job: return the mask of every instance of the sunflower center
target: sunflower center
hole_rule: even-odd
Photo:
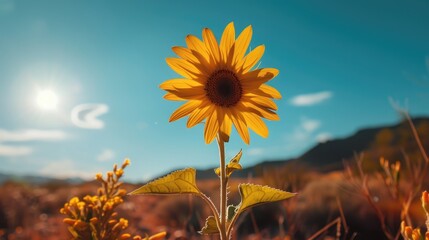
[[[229,107],[234,105],[240,101],[242,94],[242,86],[239,80],[235,74],[231,71],[222,69],[224,70],[219,70],[213,73],[208,79],[205,86],[206,95],[211,102],[219,106],[225,107]]]

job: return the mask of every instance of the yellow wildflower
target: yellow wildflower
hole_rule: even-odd
[[[265,50],[264,45],[258,46],[246,55],[252,36],[252,26],[246,27],[236,39],[234,26],[231,22],[225,29],[219,44],[211,30],[205,27],[202,34],[203,41],[191,34],[186,37],[187,48],[183,47],[173,47],[173,51],[181,58],[167,58],[167,63],[170,67],[185,78],[167,80],[161,84],[161,88],[169,92],[163,97],[168,100],[181,101],[188,101],[171,114],[170,121],[174,121],[189,115],[186,127],[192,127],[206,119],[204,133],[205,142],[210,143],[218,134],[224,142],[228,142],[233,124],[245,143],[249,144],[250,140],[248,127],[262,137],[268,137],[269,130],[260,117],[272,120],[280,120],[275,112],[278,108],[272,99],[280,99],[281,95],[276,89],[264,84],[279,74],[278,69],[270,68],[253,69],[260,60]]]

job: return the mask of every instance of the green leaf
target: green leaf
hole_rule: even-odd
[[[242,156],[242,150],[240,150],[230,161],[227,165],[226,168],[226,174],[228,178],[235,170],[241,170],[242,168],[242,167],[239,163],[240,160]],[[220,175],[220,168],[216,168],[215,171],[215,172],[219,177]]]
[[[201,193],[196,184],[196,170],[192,168],[186,168],[188,169],[179,170],[171,173],[165,176],[148,183],[145,185],[128,194],[131,195],[146,194],[171,194],[194,193]]]
[[[219,234],[219,231],[217,226],[215,217],[214,216],[210,216],[206,219],[205,226],[199,232],[200,234],[205,235],[215,234]]]
[[[288,198],[294,197],[297,193],[292,193],[273,188],[266,186],[257,185],[251,184],[239,184],[239,191],[242,199],[239,208],[238,212],[240,213],[245,210],[256,205],[272,202],[284,200]]]
[[[227,209],[227,220],[229,221],[233,218],[236,213],[237,209],[237,207],[233,205],[229,205]]]

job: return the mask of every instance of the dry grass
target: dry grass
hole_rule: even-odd
[[[427,132],[424,132],[421,144],[406,142],[403,149],[393,149],[386,141],[403,141],[392,140],[389,132],[385,131],[378,136],[377,144],[371,146],[374,151],[365,152],[356,162],[350,161],[345,170],[323,174],[289,167],[266,170],[261,178],[245,179],[246,182],[270,185],[280,189],[300,193],[297,197],[283,202],[256,207],[239,218],[233,238],[240,239],[400,239],[400,224],[403,219],[408,226],[425,226],[426,214],[422,211],[419,199],[422,190],[429,189],[429,179],[426,173],[429,165],[425,159],[425,152],[421,149],[428,146],[429,138]],[[76,196],[80,198],[96,193],[99,186],[98,182],[94,181],[78,185],[50,184],[33,186],[24,183],[8,182],[0,187],[0,239],[69,239],[70,235],[58,210],[70,199]],[[215,237],[202,237],[197,233],[210,211],[200,199],[191,196],[173,197],[148,196],[131,198],[124,195],[124,202],[117,207],[118,214],[129,221],[128,232],[144,236],[167,230],[169,239],[218,239]],[[220,183],[215,179],[199,181],[197,186],[217,203]],[[236,204],[240,201],[236,187],[244,179],[230,179],[230,202]],[[378,161],[383,152],[395,161]],[[400,161],[399,178],[395,179],[396,160]],[[415,128],[414,136],[428,126],[424,124]],[[123,184],[126,190],[136,189],[137,185]]]

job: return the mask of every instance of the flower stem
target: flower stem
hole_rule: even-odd
[[[219,230],[220,228],[220,219],[219,214],[217,210],[215,205],[214,204],[205,194],[201,193],[199,196],[207,203],[213,214],[215,218],[216,224],[218,228]]]
[[[227,210],[227,179],[226,172],[225,155],[225,151],[224,142],[220,136],[218,135],[217,139],[219,148],[220,160],[220,193],[220,223],[221,229],[219,229],[221,240],[227,240],[226,230],[227,226],[226,220],[227,220],[226,214]]]

